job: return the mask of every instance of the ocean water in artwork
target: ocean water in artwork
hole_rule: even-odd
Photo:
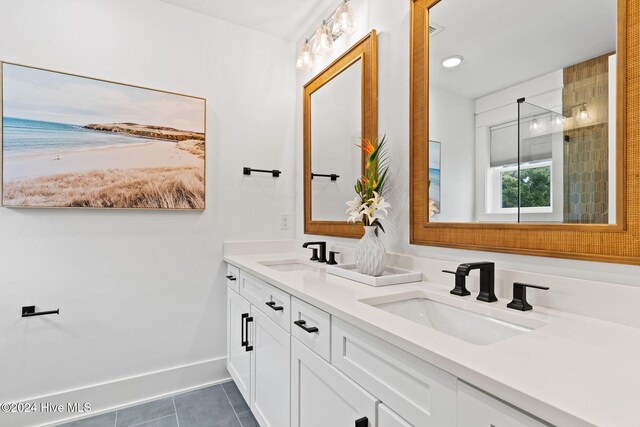
[[[131,144],[139,144],[145,141],[144,138],[112,133],[103,132],[87,129],[82,125],[76,125],[15,118],[3,117],[3,148],[5,155],[22,154],[33,152],[43,153],[48,152],[55,153],[70,150],[77,150],[113,146],[125,146]]]

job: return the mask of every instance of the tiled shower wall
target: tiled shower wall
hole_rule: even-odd
[[[608,115],[609,95],[609,63],[607,54],[572,66],[564,69],[563,114],[565,118],[564,147],[564,223],[608,223],[609,177],[609,145],[608,136],[609,119]],[[589,117],[581,120],[578,115],[582,106],[586,107]]]

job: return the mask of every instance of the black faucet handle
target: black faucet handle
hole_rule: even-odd
[[[335,259],[335,257],[338,253],[339,254],[341,253],[337,251],[329,251],[329,257],[327,263],[329,265],[334,265],[338,264]]]
[[[316,248],[311,248],[312,252],[312,255],[310,259],[312,261],[317,261],[319,260],[318,253],[318,249]]]
[[[458,274],[460,273],[448,270],[442,270],[442,272],[455,275],[455,287],[450,292],[451,294],[461,296],[466,296],[471,294],[466,288],[466,274]]]
[[[527,302],[526,297],[526,288],[532,288],[544,290],[549,290],[550,288],[545,286],[535,285],[516,282],[513,285],[513,298],[511,302],[506,307],[522,311],[528,311],[534,308]]]

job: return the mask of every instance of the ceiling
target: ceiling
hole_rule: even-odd
[[[430,21],[445,28],[430,38],[430,83],[447,90],[473,99],[615,50],[616,42],[616,0],[447,0],[439,3],[430,10]],[[442,67],[441,60],[452,55],[461,55],[466,59],[459,67],[450,69]]]
[[[301,36],[297,32],[304,31],[311,22],[318,19],[319,15],[333,3],[339,4],[334,0],[160,0],[167,3],[244,26],[285,39],[294,40]]]

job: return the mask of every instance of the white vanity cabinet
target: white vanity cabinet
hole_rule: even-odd
[[[458,427],[548,427],[550,424],[543,423],[520,411],[500,401],[477,389],[459,381],[458,392]]]
[[[392,345],[341,320],[334,318],[332,324],[332,364],[377,397],[390,408],[415,427],[456,427],[457,385],[456,377],[430,364],[407,353]]]
[[[390,409],[390,408],[383,404],[380,404],[378,408],[378,427],[413,427]]]
[[[262,304],[264,308],[253,304],[235,291],[232,282],[227,289],[228,331],[227,367],[230,374],[262,427],[288,427],[290,412],[290,333],[269,317],[275,315],[277,320],[282,323],[284,316],[281,310],[273,310],[281,304],[268,305]],[[255,291],[253,300],[257,303],[265,297],[270,298],[270,289],[258,289],[260,281],[251,281],[251,289]],[[290,300],[286,303],[288,317]],[[245,273],[240,272],[241,279]],[[271,286],[264,283],[265,288]],[[272,298],[265,301],[271,302]]]
[[[377,399],[344,375],[311,350],[297,340],[293,338],[291,352],[292,356],[291,379],[291,427],[327,427],[331,426],[342,427],[377,427],[376,414]]]
[[[250,343],[253,347],[251,353],[251,375],[252,381],[250,406],[256,418],[262,427],[274,427],[289,426],[289,406],[290,382],[289,378],[290,366],[290,351],[291,339],[289,333],[275,323],[259,310],[252,306],[253,327]]]
[[[251,353],[246,349],[245,342],[247,325],[247,321],[251,313],[251,307],[250,303],[234,291],[231,283],[227,291],[227,367],[230,374],[244,398],[248,403],[250,401],[251,385]]]
[[[468,385],[449,373],[296,297],[254,276],[230,267],[227,273],[238,280],[227,279],[228,341],[228,369],[261,427],[542,427],[548,425]]]

